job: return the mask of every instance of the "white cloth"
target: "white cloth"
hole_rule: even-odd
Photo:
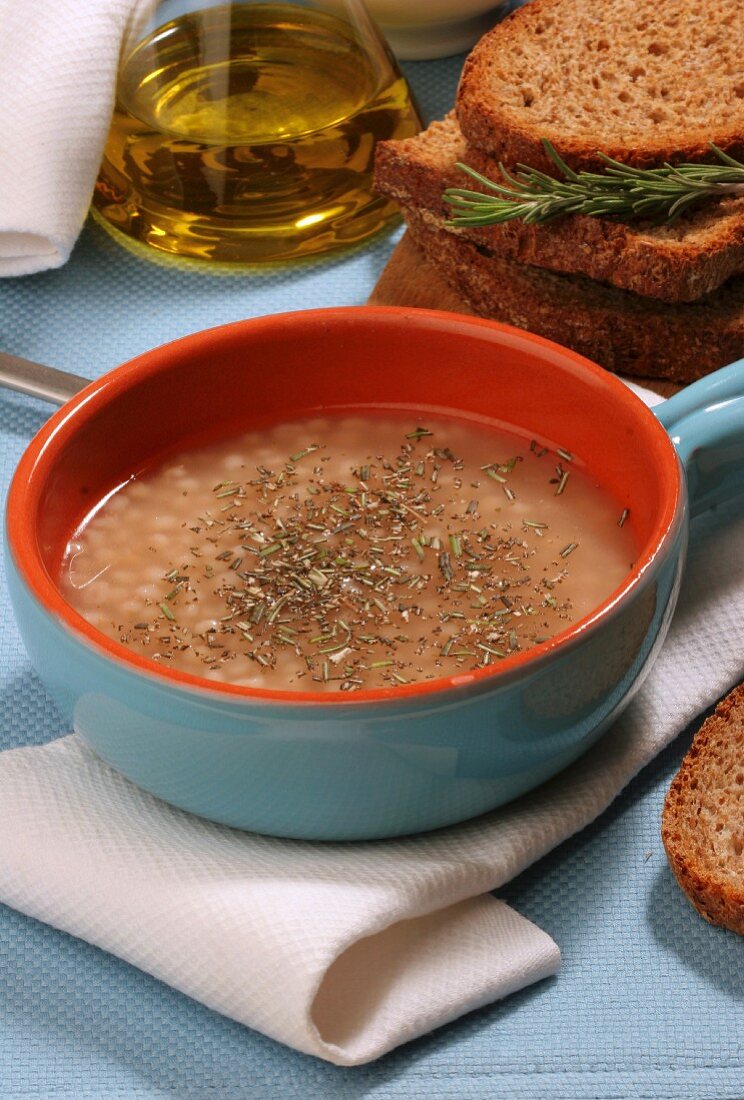
[[[67,260],[86,217],[111,118],[120,45],[131,4],[123,0],[0,0],[0,97],[3,143],[0,161],[0,276],[24,275],[60,266]]]
[[[292,1046],[341,1065],[361,1064],[466,1012],[555,972],[559,962],[558,948],[548,936],[489,894],[602,812],[631,778],[702,711],[744,676],[744,509],[706,519],[693,542],[679,606],[667,641],[645,685],[613,729],[580,760],[537,791],[482,818],[428,835],[362,844],[326,844],[277,840],[213,825],[162,804],[111,771],[73,736],[42,746],[0,753],[0,901],[105,948],[215,1009]]]

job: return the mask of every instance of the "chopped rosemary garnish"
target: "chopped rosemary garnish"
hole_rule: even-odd
[[[324,690],[351,692],[370,686],[392,686],[488,666],[536,644],[536,635],[559,631],[571,617],[571,601],[560,586],[570,570],[555,560],[569,558],[578,543],[561,546],[559,505],[542,504],[546,464],[534,465],[548,450],[533,439],[519,455],[478,465],[458,455],[456,445],[432,445],[430,427],[400,432],[396,450],[373,447],[345,468],[323,441],[298,449],[287,459],[249,467],[244,480],[224,480],[208,488],[214,509],[182,523],[186,540],[169,545],[167,561],[157,571],[160,595],[153,597],[153,625],[143,620],[118,630],[124,641],[144,647],[155,641],[162,647],[155,657],[176,667],[184,652],[211,674],[224,669],[224,678],[251,683],[251,676]],[[565,493],[572,453],[553,445],[555,495]],[[577,474],[572,498],[581,493],[581,475]],[[528,517],[531,500],[540,520]],[[190,555],[204,559],[196,569]],[[629,512],[625,510],[616,525],[622,526]],[[514,472],[524,462],[523,478]],[[224,496],[224,509],[213,505]]]
[[[303,449],[290,456],[290,462],[295,463],[299,461],[304,457],[320,449],[319,444],[314,444]]]
[[[486,470],[487,475],[494,480],[495,480],[503,485],[507,480],[492,467],[487,467]]]
[[[562,471],[560,476],[558,485],[556,489],[555,495],[560,495],[564,492],[566,484],[569,478],[570,474],[568,471]]]
[[[440,570],[446,580],[450,580],[454,577],[454,572],[452,568],[451,561],[449,553],[443,551],[439,554],[438,561]]]

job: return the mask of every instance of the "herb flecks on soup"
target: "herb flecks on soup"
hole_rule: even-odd
[[[497,663],[560,632],[604,601],[628,574],[636,551],[625,513],[594,484],[572,455],[483,424],[430,416],[418,423],[409,414],[364,412],[287,423],[186,452],[126,483],[87,519],[68,546],[62,568],[62,587],[70,603],[101,632],[163,665],[214,681],[282,690],[353,692],[460,674]]]

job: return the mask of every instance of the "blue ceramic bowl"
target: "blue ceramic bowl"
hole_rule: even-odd
[[[555,775],[596,741],[627,704],[646,674],[669,626],[683,567],[689,508],[679,451],[688,470],[693,511],[744,489],[744,363],[728,367],[662,405],[661,421],[617,379],[566,349],[504,325],[429,311],[362,308],[312,311],[252,320],[196,334],[141,356],[88,386],[52,417],[27,449],[11,486],[7,508],[6,555],[12,601],[30,658],[69,723],[103,759],[143,788],[182,808],[219,822],[278,836],[334,840],[383,838],[446,826],[497,807]],[[592,474],[629,514],[639,548],[638,560],[621,587],[596,611],[547,643],[476,672],[390,689],[343,695],[255,690],[210,682],[166,670],[103,636],[66,604],[56,584],[61,555],[75,524],[110,488],[175,444],[197,438],[219,422],[227,435],[256,420],[291,418],[302,412],[367,404],[494,417],[529,435],[560,442],[581,457]]]

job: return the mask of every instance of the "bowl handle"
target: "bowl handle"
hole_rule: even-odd
[[[670,435],[686,471],[691,514],[696,515],[728,500],[744,495],[744,358],[700,380],[653,409],[658,418]]]

